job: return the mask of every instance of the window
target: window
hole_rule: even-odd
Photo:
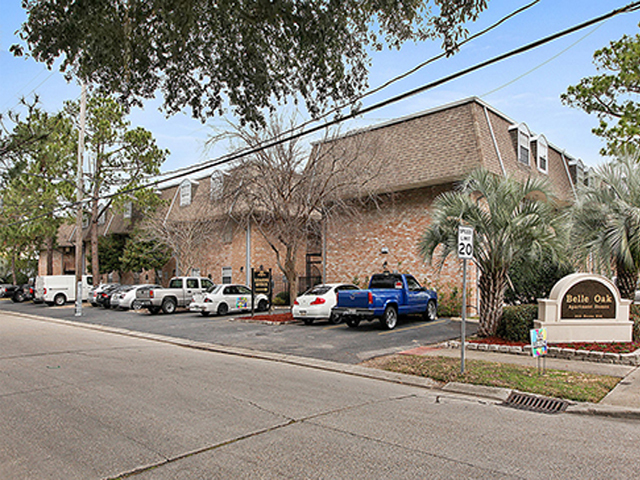
[[[99,215],[98,220],[98,225],[102,225],[105,224],[106,220],[106,216],[107,214],[106,210],[102,210],[104,211]]]
[[[545,137],[541,135],[536,138],[537,150],[536,154],[537,158],[537,164],[538,168],[541,172],[548,173],[548,144]]]
[[[223,189],[223,174],[219,171],[214,171],[210,178],[210,195],[212,201],[218,200],[222,197]]]
[[[197,279],[193,278],[188,278],[186,282],[187,286],[187,288],[191,289],[195,289],[199,288],[198,281]]]
[[[177,278],[170,281],[169,288],[176,288],[181,289],[183,285],[183,283],[182,279]]]
[[[225,287],[223,294],[224,295],[236,295],[239,293],[236,286],[228,286],[230,287]]]
[[[215,286],[211,280],[207,279],[202,279],[201,283],[202,287],[202,288],[206,288],[209,289]]]
[[[179,190],[180,188],[180,205],[181,207],[190,205],[191,203],[192,186],[190,180],[184,180],[180,185]]]
[[[239,286],[241,285],[237,286],[238,293],[242,295],[251,295],[251,293],[252,293],[250,289],[244,286]]]
[[[520,124],[518,127],[518,160],[525,165],[529,165],[530,163],[529,157],[530,153],[530,134],[529,130],[525,124]]]
[[[232,224],[227,224],[224,228],[222,234],[222,241],[224,244],[228,244],[233,242],[233,237],[234,229]]]
[[[420,285],[415,278],[411,277],[412,276],[407,276],[406,278],[408,289],[411,291],[418,291],[422,290]]]
[[[126,219],[130,219],[132,216],[132,202],[130,201],[126,203],[125,202],[123,216]]]
[[[222,270],[222,283],[225,284],[230,284],[232,281],[232,267],[223,267]]]

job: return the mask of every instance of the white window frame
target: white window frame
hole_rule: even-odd
[[[212,201],[218,200],[222,198],[223,191],[224,177],[223,173],[217,170],[211,174],[210,181],[210,196]]]
[[[192,200],[192,185],[190,180],[187,179],[180,183],[179,189],[180,203],[178,204],[182,207],[190,205]]]
[[[232,274],[233,270],[232,267],[222,267],[222,284],[232,284],[232,279],[233,275]]]
[[[522,123],[518,125],[517,132],[517,161],[530,167],[531,161],[531,133],[526,124]],[[523,150],[526,150],[527,154],[526,162],[522,160],[524,159],[522,154]]]
[[[543,173],[548,174],[549,170],[549,164],[548,143],[544,135],[539,135],[536,139],[536,163],[539,171]],[[544,167],[542,164],[544,161]]]
[[[124,208],[123,214],[123,218],[128,219],[132,218],[132,209],[133,203],[130,201],[125,203]]]

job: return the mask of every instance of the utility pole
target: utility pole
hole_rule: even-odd
[[[77,204],[75,247],[76,296],[75,316],[82,316],[82,286],[83,264],[83,237],[82,233],[83,215],[83,163],[85,128],[86,104],[86,85],[84,81],[81,81],[81,101],[80,110],[78,147],[77,174],[76,184],[77,190],[76,194]]]

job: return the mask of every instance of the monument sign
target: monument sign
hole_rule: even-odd
[[[603,276],[583,273],[576,273],[567,276],[558,281],[551,291],[548,299],[538,299],[538,319],[534,324],[535,328],[546,328],[549,341],[553,343],[586,342],[631,342],[633,323],[629,320],[630,300],[622,299],[618,290],[612,281]]]

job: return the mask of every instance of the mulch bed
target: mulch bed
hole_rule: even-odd
[[[285,313],[269,314],[264,314],[254,315],[253,317],[249,316],[238,317],[239,320],[246,320],[261,321],[273,323],[288,323],[295,322],[295,321],[290,311]]]
[[[595,351],[607,353],[633,353],[640,348],[640,341],[635,342],[621,343],[576,342],[570,343],[549,344],[549,346],[561,348],[569,348],[577,350],[582,350]],[[481,338],[475,338],[466,340],[470,343],[478,343],[499,345],[518,346],[524,347],[529,345],[529,343],[508,341],[498,337],[485,337]]]

